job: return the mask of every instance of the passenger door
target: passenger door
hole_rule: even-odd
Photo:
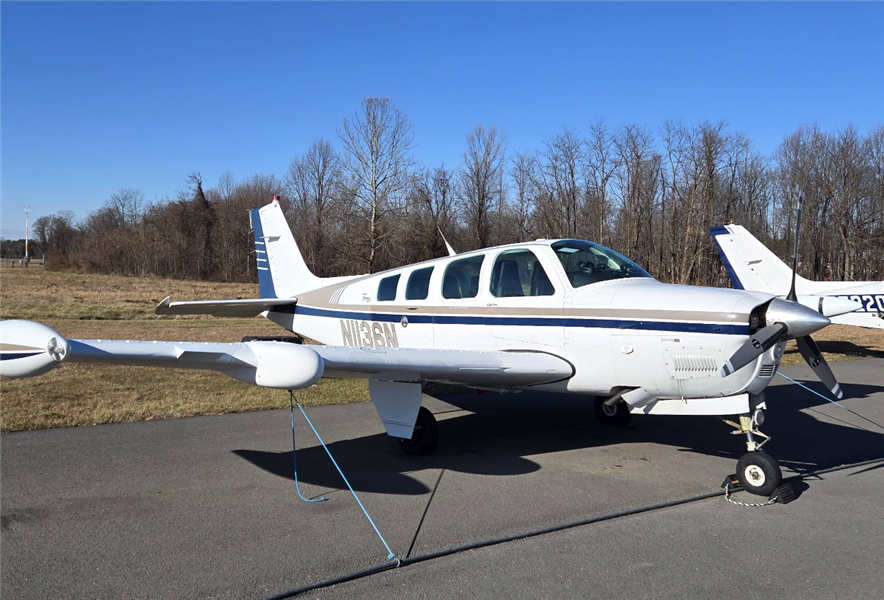
[[[563,307],[565,290],[556,270],[546,254],[529,248],[519,248],[501,251],[493,257],[485,294],[486,300],[484,314],[485,327],[491,336],[502,342],[504,348],[527,348],[545,350],[561,349],[564,342]]]

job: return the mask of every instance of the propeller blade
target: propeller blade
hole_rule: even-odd
[[[834,375],[818,347],[809,335],[796,339],[799,351],[809,366],[824,385],[839,399],[843,399],[843,392]]]
[[[764,352],[771,347],[787,332],[787,326],[781,323],[776,323],[757,331],[755,335],[736,351],[732,357],[725,364],[721,370],[721,376],[726,377],[753,361]]]
[[[800,228],[801,217],[803,201],[803,195],[799,197],[796,224],[793,253],[792,276],[791,287],[786,299],[792,301],[797,301],[796,288],[796,280],[798,256],[798,251]]]

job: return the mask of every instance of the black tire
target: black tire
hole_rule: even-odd
[[[779,466],[774,459],[761,451],[753,451],[745,454],[740,458],[737,464],[737,477],[742,488],[749,493],[761,496],[770,496],[782,482],[782,474]]]
[[[409,454],[423,456],[431,455],[437,449],[439,437],[437,423],[433,413],[424,407],[421,407],[418,413],[413,434],[411,439],[400,439],[399,442],[402,450]]]
[[[622,426],[628,423],[632,417],[627,404],[621,400],[617,402],[614,406],[609,406],[605,404],[606,398],[596,397],[594,403],[594,409],[596,416],[601,423],[608,425]]]

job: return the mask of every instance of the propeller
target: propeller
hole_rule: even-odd
[[[765,308],[765,322],[769,324],[756,332],[746,343],[737,350],[721,369],[721,376],[726,377],[755,360],[772,346],[782,340],[795,339],[800,353],[810,367],[823,384],[840,400],[843,396],[843,392],[828,364],[810,334],[832,323],[827,317],[798,303],[796,291],[799,234],[803,200],[803,196],[799,196],[794,243],[791,288],[784,301],[776,297]]]
[[[799,238],[800,226],[803,202],[803,195],[799,196],[793,250],[792,272],[791,287],[786,299],[797,303],[796,284]]]
[[[782,323],[776,323],[760,330],[729,359],[721,369],[721,376],[725,377],[736,371],[757,359],[761,354],[777,343],[782,336],[787,332],[787,326]]]
[[[843,392],[832,371],[816,344],[809,335],[796,339],[799,351],[807,363],[821,381],[832,393],[837,399],[843,399]]]

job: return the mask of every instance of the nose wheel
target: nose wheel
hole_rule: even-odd
[[[764,422],[764,413],[759,407],[754,413],[740,416],[739,424],[729,420],[724,421],[736,429],[732,433],[736,435],[745,435],[748,452],[739,459],[737,465],[736,476],[742,488],[746,491],[756,495],[769,496],[782,484],[782,472],[776,461],[760,449],[771,438],[759,430],[759,426]],[[759,437],[764,439],[760,442],[755,441]]]
[[[782,481],[782,472],[775,460],[763,452],[757,451],[752,451],[743,455],[738,461],[736,474],[742,488],[749,493],[762,496],[770,496],[780,485]]]

